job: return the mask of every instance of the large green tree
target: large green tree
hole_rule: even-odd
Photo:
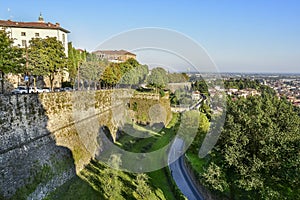
[[[246,98],[240,98],[233,101],[229,97],[228,102],[226,121],[224,125],[224,129],[216,146],[207,158],[208,162],[205,172],[202,176],[205,183],[215,190],[222,192],[229,195],[231,199],[300,199],[300,119],[298,114],[290,103],[272,96],[263,94],[262,97],[258,96]]]
[[[145,79],[148,73],[148,66],[146,65],[141,65],[134,59],[128,59],[128,60],[122,63],[110,63],[105,69],[100,78],[101,82],[104,87],[113,87],[119,84],[124,85],[134,85],[142,83]]]
[[[158,67],[153,69],[152,68],[151,74],[148,76],[147,81],[149,85],[158,88],[164,88],[168,83],[169,82],[168,77],[166,70],[160,67]]]
[[[67,60],[62,43],[55,38],[57,37],[48,37],[44,39],[38,38],[34,38],[30,41],[30,45],[28,49],[29,71],[32,75],[44,76],[49,78],[50,84],[53,90],[53,82],[56,76],[63,73],[63,70],[66,70],[67,64]]]
[[[100,78],[103,86],[106,87],[113,87],[120,82],[122,75],[121,66],[117,63],[110,63],[105,69]]]
[[[107,63],[103,61],[85,61],[87,62],[83,62],[80,66],[79,73],[79,77],[82,81],[83,80],[88,83],[88,88],[90,89],[93,85],[96,90],[97,83],[99,82],[99,78],[105,69]]]
[[[144,83],[145,80],[147,75],[148,75],[149,70],[147,65],[143,65],[137,64],[139,65],[130,65],[134,67],[131,68],[127,68],[129,69],[125,71],[120,82],[121,84],[130,85],[136,85]]]
[[[8,34],[5,30],[0,30],[0,70],[1,76],[0,74],[1,82],[1,93],[4,93],[4,82],[5,74],[10,73],[16,74],[18,73],[22,73],[24,70],[24,66],[25,60],[24,58],[22,49],[21,49],[17,47],[13,46],[13,39],[10,38]]]
[[[83,63],[88,62],[94,62],[99,60],[99,59],[96,54],[89,53],[85,50],[81,51],[83,50],[76,49],[73,47],[71,42],[69,42],[68,45],[68,58],[67,71],[68,71],[71,83],[74,83],[78,75],[78,69],[81,68]]]

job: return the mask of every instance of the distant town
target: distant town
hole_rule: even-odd
[[[244,78],[252,80],[256,80],[258,81],[262,84],[266,85],[270,87],[276,91],[278,97],[286,97],[288,101],[289,101],[295,106],[296,106],[300,107],[300,74],[279,74],[269,73],[271,74],[263,73],[259,74],[259,73],[254,74],[240,73],[223,73],[222,76],[225,80],[231,78],[239,78],[243,79]]]

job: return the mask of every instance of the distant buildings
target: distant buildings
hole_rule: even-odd
[[[106,59],[110,62],[121,63],[119,62],[124,62],[130,58],[132,58],[136,59],[136,55],[132,53],[125,50],[100,50],[92,52],[98,56],[98,57],[102,59]]]
[[[295,78],[287,79],[289,78],[286,78],[282,79],[267,79],[265,83],[276,91],[278,96],[285,97],[286,97],[288,101],[289,101],[295,106],[296,106],[300,107],[300,78]]]
[[[260,96],[261,94],[261,93],[254,89],[248,88],[240,90],[236,89],[227,89],[226,91],[228,95],[233,95],[238,97],[242,97],[246,98],[250,96]]]
[[[192,96],[192,100],[197,100],[197,101],[201,99],[201,93],[198,91],[193,91],[192,94],[191,98]]]
[[[9,20],[0,20],[0,28],[5,29],[10,35],[10,37],[14,39],[14,45],[25,48],[25,47],[29,45],[29,41],[33,38],[38,38],[55,37],[60,41],[61,41],[63,45],[65,50],[65,54],[68,55],[68,36],[67,34],[71,32],[61,27],[59,23],[51,24],[53,23],[48,22],[44,22],[42,15],[40,15],[37,22],[17,22]]]

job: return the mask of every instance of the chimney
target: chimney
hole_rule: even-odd
[[[57,25],[55,26],[60,27],[60,24],[58,23],[55,24]]]

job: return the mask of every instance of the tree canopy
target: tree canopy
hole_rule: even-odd
[[[44,76],[48,77],[50,82],[51,88],[53,88],[53,82],[55,77],[59,74],[65,69],[67,64],[67,60],[62,43],[54,37],[48,37],[44,39],[38,38],[34,38],[30,41],[30,45],[28,49],[29,70],[32,75]]]
[[[148,73],[148,66],[139,64],[135,59],[130,58],[126,61],[122,63],[110,63],[105,69],[100,78],[101,82],[104,87],[113,87],[120,84],[121,85],[136,85],[142,83],[145,79]]]
[[[151,86],[159,88],[164,88],[168,83],[169,82],[167,73],[165,69],[160,67],[158,67],[153,69],[152,69],[151,73],[147,78],[147,83]]]
[[[23,54],[23,50],[15,46],[13,46],[13,39],[10,38],[8,34],[5,30],[0,30],[0,61],[1,81],[1,91],[3,94],[4,90],[4,75],[8,73],[15,73],[13,74],[25,72],[24,71],[24,66],[25,60]]]
[[[81,54],[81,52],[77,50],[73,47],[71,42],[69,42],[68,45],[68,56],[67,71],[68,71],[71,82],[75,82],[75,80],[77,76],[78,68],[81,62],[85,61],[85,53],[83,54]]]
[[[193,83],[192,84],[192,90],[197,91],[197,90],[201,92],[202,93],[208,94],[208,87],[205,81],[203,80],[198,80]]]
[[[290,103],[273,96],[265,96],[263,95],[246,98],[241,98],[233,100],[228,97],[227,112],[226,119],[223,130],[216,146],[206,158],[207,163],[204,174],[202,174],[203,180],[210,188],[228,195],[232,199],[300,199],[300,133],[300,119],[298,114]]]

